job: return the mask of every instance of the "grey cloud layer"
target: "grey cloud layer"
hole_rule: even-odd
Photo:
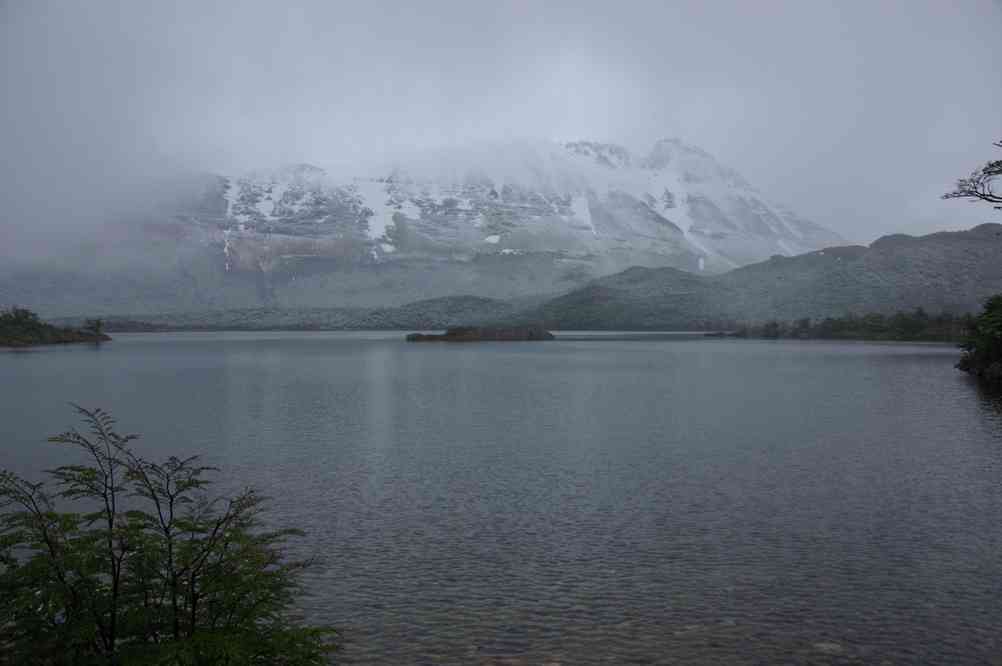
[[[308,2],[289,9],[272,2],[35,2],[4,3],[0,9],[0,71],[6,100],[0,112],[5,236],[38,248],[58,229],[95,220],[143,193],[145,187],[177,169],[232,170],[304,161],[347,170],[401,153],[421,152],[440,145],[521,137],[608,140],[644,149],[661,136],[682,136],[734,166],[771,196],[854,240],[868,241],[881,234],[968,226],[993,218],[992,210],[937,199],[954,179],[992,156],[990,142],[1002,136],[1002,87],[997,85],[1002,7],[996,1],[843,3],[763,2],[704,3],[523,1],[396,3]]]

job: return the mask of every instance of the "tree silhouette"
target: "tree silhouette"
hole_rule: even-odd
[[[969,328],[968,334],[962,344],[963,354],[956,368],[972,374],[990,384],[1002,388],[1002,294],[997,294],[986,301],[983,312],[977,317]]]
[[[979,170],[974,171],[969,177],[958,180],[955,189],[941,196],[945,199],[954,198],[965,198],[977,201],[982,201],[993,204],[1002,204],[1002,192],[995,191],[993,184],[996,178],[1002,175],[1002,160],[994,160],[987,163]],[[992,145],[1002,149],[1002,140]],[[994,208],[1002,210],[1002,205],[996,205]]]

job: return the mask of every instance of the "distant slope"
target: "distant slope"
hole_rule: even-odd
[[[548,301],[538,308],[522,311],[517,316],[518,322],[537,322],[548,328],[568,330],[624,330],[714,328],[728,317],[722,303],[730,296],[725,287],[701,276],[670,268],[650,269],[636,267],[615,275],[597,280],[585,287]]]
[[[829,248],[792,257],[777,257],[715,276],[702,276],[668,268],[656,269],[634,268],[598,280],[518,314],[518,320],[539,322],[550,328],[564,329],[617,328],[696,328],[740,321],[764,321],[770,319],[818,318],[868,312],[888,313],[922,307],[931,312],[947,311],[957,313],[976,311],[988,296],[1002,291],[1002,224],[985,224],[966,231],[937,233],[920,237],[898,235],[883,237],[870,245]]]

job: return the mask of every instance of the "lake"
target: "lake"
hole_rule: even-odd
[[[325,559],[311,575],[304,609],[316,620],[335,624],[343,633],[342,663],[573,664],[618,663],[987,663],[1002,656],[1002,406],[952,367],[959,353],[950,346],[707,339],[579,339],[540,343],[406,344],[401,333],[373,333],[228,333],[118,334],[110,344],[0,352],[0,465],[31,477],[62,460],[63,451],[44,439],[77,423],[68,402],[109,409],[124,430],[143,433],[136,447],[147,455],[203,453],[208,463],[223,467],[224,486],[253,485],[272,497],[272,519],[309,532],[297,548]]]

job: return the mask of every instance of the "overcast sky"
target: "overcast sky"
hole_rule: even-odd
[[[510,0],[315,2],[185,2],[0,0],[0,69],[4,101],[0,113],[3,232],[39,223],[27,210],[73,222],[111,198],[175,168],[234,170],[305,161],[323,165],[348,164],[441,145],[512,138],[595,139],[646,149],[656,138],[676,136],[699,145],[738,170],[769,196],[857,242],[894,232],[919,233],[1001,219],[990,207],[937,198],[958,178],[999,153],[990,144],[1002,137],[1002,7],[998,0],[814,2],[642,2]]]

